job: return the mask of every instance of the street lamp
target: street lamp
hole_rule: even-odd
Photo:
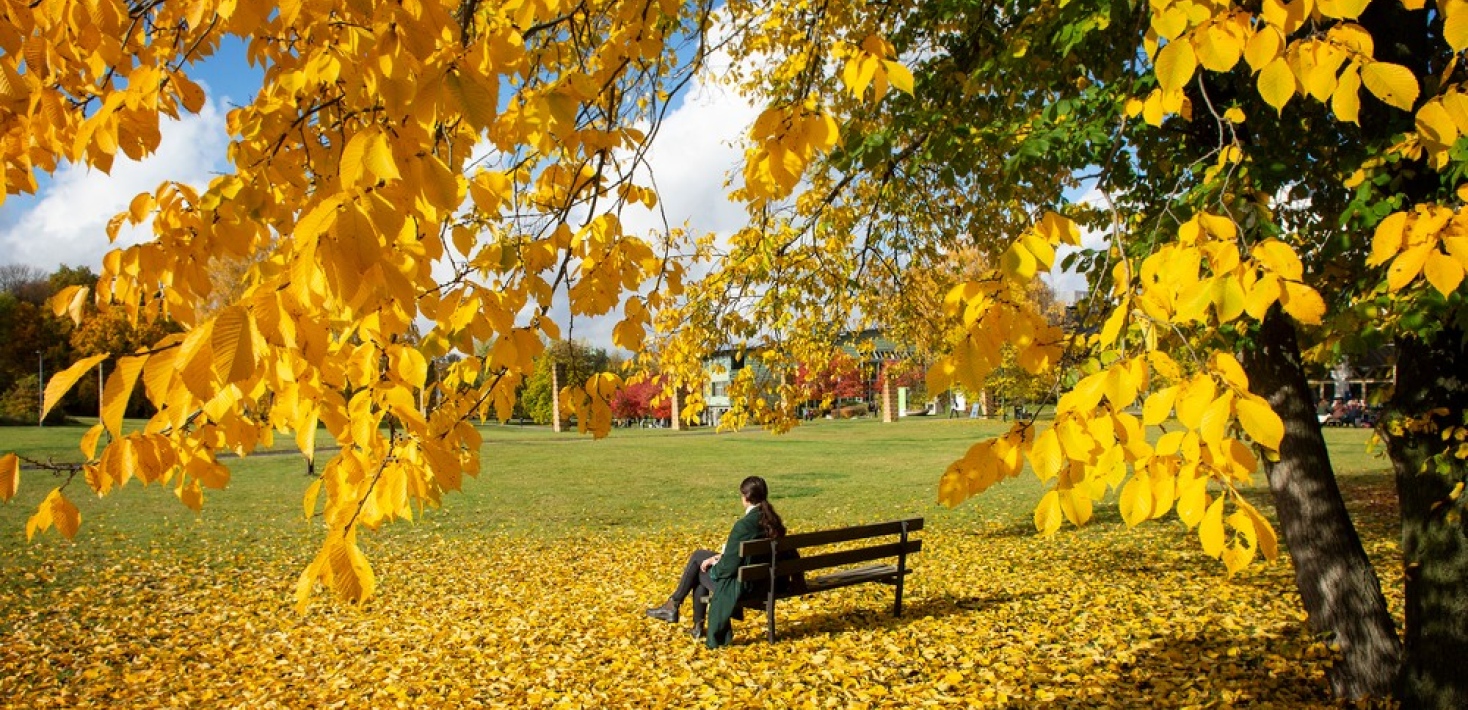
[[[44,427],[44,422],[45,385],[44,376],[44,351],[39,349],[36,351],[38,358],[38,427]]]

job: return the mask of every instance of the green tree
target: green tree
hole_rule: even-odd
[[[550,344],[536,360],[534,372],[527,380],[519,399],[525,414],[538,424],[550,424],[554,416],[553,401],[557,394],[552,387],[552,374],[555,367],[561,367],[564,381],[560,382],[561,387],[583,387],[594,374],[612,371],[615,364],[605,349],[593,346],[586,342],[561,340]]]

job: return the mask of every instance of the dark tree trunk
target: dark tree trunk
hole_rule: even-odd
[[[1440,332],[1429,342],[1406,338],[1398,343],[1397,381],[1382,430],[1393,464],[1401,507],[1405,595],[1405,657],[1400,698],[1408,708],[1468,708],[1468,527],[1464,517],[1466,497],[1450,500],[1451,489],[1466,478],[1468,463],[1453,456],[1461,442],[1453,438],[1443,441],[1443,429],[1463,426],[1468,397],[1468,353],[1462,331],[1449,329]],[[1429,417],[1430,427],[1409,427],[1407,420],[1444,407],[1447,413]]]
[[[1294,327],[1275,306],[1262,322],[1255,347],[1242,358],[1253,391],[1268,400],[1285,425],[1278,461],[1265,464],[1283,540],[1294,562],[1296,582],[1313,631],[1330,635],[1343,658],[1328,674],[1336,698],[1386,697],[1392,692],[1401,661],[1402,647],[1373,568],[1346,509],[1333,472],[1314,407],[1314,400],[1300,363],[1300,355]]]

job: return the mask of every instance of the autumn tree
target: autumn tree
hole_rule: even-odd
[[[820,409],[827,410],[842,400],[862,397],[863,393],[860,365],[856,357],[839,350],[821,363],[802,362],[796,367],[794,383],[803,396],[802,403],[815,402]]]
[[[230,473],[215,457],[221,451],[249,452],[281,431],[314,460],[316,427],[323,424],[341,445],[306,488],[304,509],[323,524],[321,551],[299,578],[303,606],[319,582],[347,600],[366,600],[376,586],[358,534],[438,502],[480,467],[480,440],[472,419],[510,416],[518,389],[548,341],[563,337],[552,306],[577,318],[618,313],[615,346],[637,349],[652,311],[681,290],[681,266],[665,263],[669,234],[629,234],[620,216],[629,206],[654,207],[658,196],[638,173],[670,100],[702,64],[708,8],[695,4],[634,2],[390,3],[283,5],[258,1],[132,4],[108,0],[83,7],[50,1],[4,4],[0,35],[0,129],[5,195],[36,190],[36,176],[65,162],[107,172],[118,154],[140,159],[159,146],[161,119],[201,110],[207,97],[191,74],[229,36],[240,38],[266,78],[257,94],[227,115],[231,169],[200,188],[170,181],[137,196],[108,230],[149,228],[153,240],[107,254],[94,289],[65,289],[51,304],[78,317],[89,303],[140,322],[167,317],[183,329],[142,349],[91,355],[54,376],[46,388],[48,407],[104,358],[118,358],[107,383],[103,422],[82,440],[89,461],[47,497],[27,526],[30,534],[55,526],[71,536],[79,524],[75,485],[106,493],[134,478],[165,484],[185,505],[198,510],[206,489],[227,485]],[[602,372],[563,396],[583,421],[605,433],[618,376]],[[211,258],[245,261],[240,290],[215,309]],[[122,406],[138,388],[159,412],[137,433],[121,432]],[[18,460],[0,456],[0,478],[14,481]],[[438,405],[426,413],[418,406],[425,387],[433,387]],[[428,377],[429,361],[447,364],[435,380]],[[417,339],[409,336],[419,320],[431,324]]]
[[[612,413],[616,418],[626,420],[641,420],[646,419],[665,420],[670,418],[672,401],[665,394],[669,387],[665,377],[657,376],[644,376],[629,381],[613,398],[611,405]]]
[[[1129,526],[1175,512],[1231,573],[1277,552],[1276,531],[1238,490],[1263,462],[1312,628],[1331,636],[1343,655],[1330,680],[1341,697],[1398,693],[1411,706],[1463,705],[1465,679],[1446,661],[1468,652],[1464,604],[1463,524],[1453,487],[1463,480],[1461,381],[1461,282],[1468,255],[1455,240],[1459,182],[1457,161],[1460,33],[1453,4],[1425,12],[1419,3],[1266,2],[1260,5],[1181,1],[1140,6],[1115,2],[1027,3],[999,7],[940,2],[877,7],[729,4],[735,18],[758,28],[736,38],[735,53],[759,56],[733,73],[769,107],[751,132],[742,191],[754,218],[701,288],[747,301],[740,310],[692,301],[683,321],[749,337],[794,323],[829,323],[892,312],[866,285],[875,267],[899,274],[957,244],[972,244],[992,260],[990,268],[946,291],[942,311],[964,330],[929,374],[929,388],[980,387],[1010,348],[1028,372],[1050,374],[1060,388],[1055,426],[1042,431],[1027,422],[975,447],[942,476],[939,499],[953,505],[1030,466],[1051,488],[1036,507],[1035,525],[1045,534],[1089,520],[1094,503],[1115,494]],[[1415,376],[1398,382],[1384,429],[1401,487],[1408,596],[1404,672],[1396,674],[1403,649],[1331,473],[1301,369],[1305,356],[1327,359],[1352,347],[1394,339]],[[1023,301],[1023,288],[1080,243],[1081,226],[1104,233],[1106,244],[1066,257],[1093,285],[1066,333]],[[1180,426],[1151,442],[1144,428],[1165,423],[1174,411]],[[1096,199],[1072,205],[1065,196],[1094,189]],[[1319,346],[1301,352],[1301,332]],[[916,66],[912,83],[898,59]]]

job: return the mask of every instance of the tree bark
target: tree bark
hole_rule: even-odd
[[[1405,597],[1405,656],[1399,696],[1406,708],[1468,708],[1468,534],[1464,516],[1466,497],[1450,500],[1451,489],[1468,475],[1468,462],[1453,456],[1460,442],[1453,438],[1443,441],[1443,428],[1465,426],[1464,414],[1468,401],[1468,353],[1462,332],[1452,328],[1437,333],[1429,342],[1407,338],[1398,342],[1397,381],[1382,430],[1393,464],[1401,507]],[[1413,416],[1432,426],[1416,427],[1407,424]],[[1448,411],[1422,420],[1423,415],[1441,407]]]
[[[1264,464],[1284,542],[1294,563],[1296,582],[1313,631],[1330,636],[1342,657],[1327,674],[1336,698],[1386,697],[1393,691],[1403,649],[1374,571],[1348,513],[1334,475],[1314,407],[1314,400],[1300,363],[1300,352],[1294,328],[1276,305],[1262,322],[1255,348],[1242,358],[1253,392],[1267,399],[1284,424],[1285,433],[1279,449],[1279,460]]]

